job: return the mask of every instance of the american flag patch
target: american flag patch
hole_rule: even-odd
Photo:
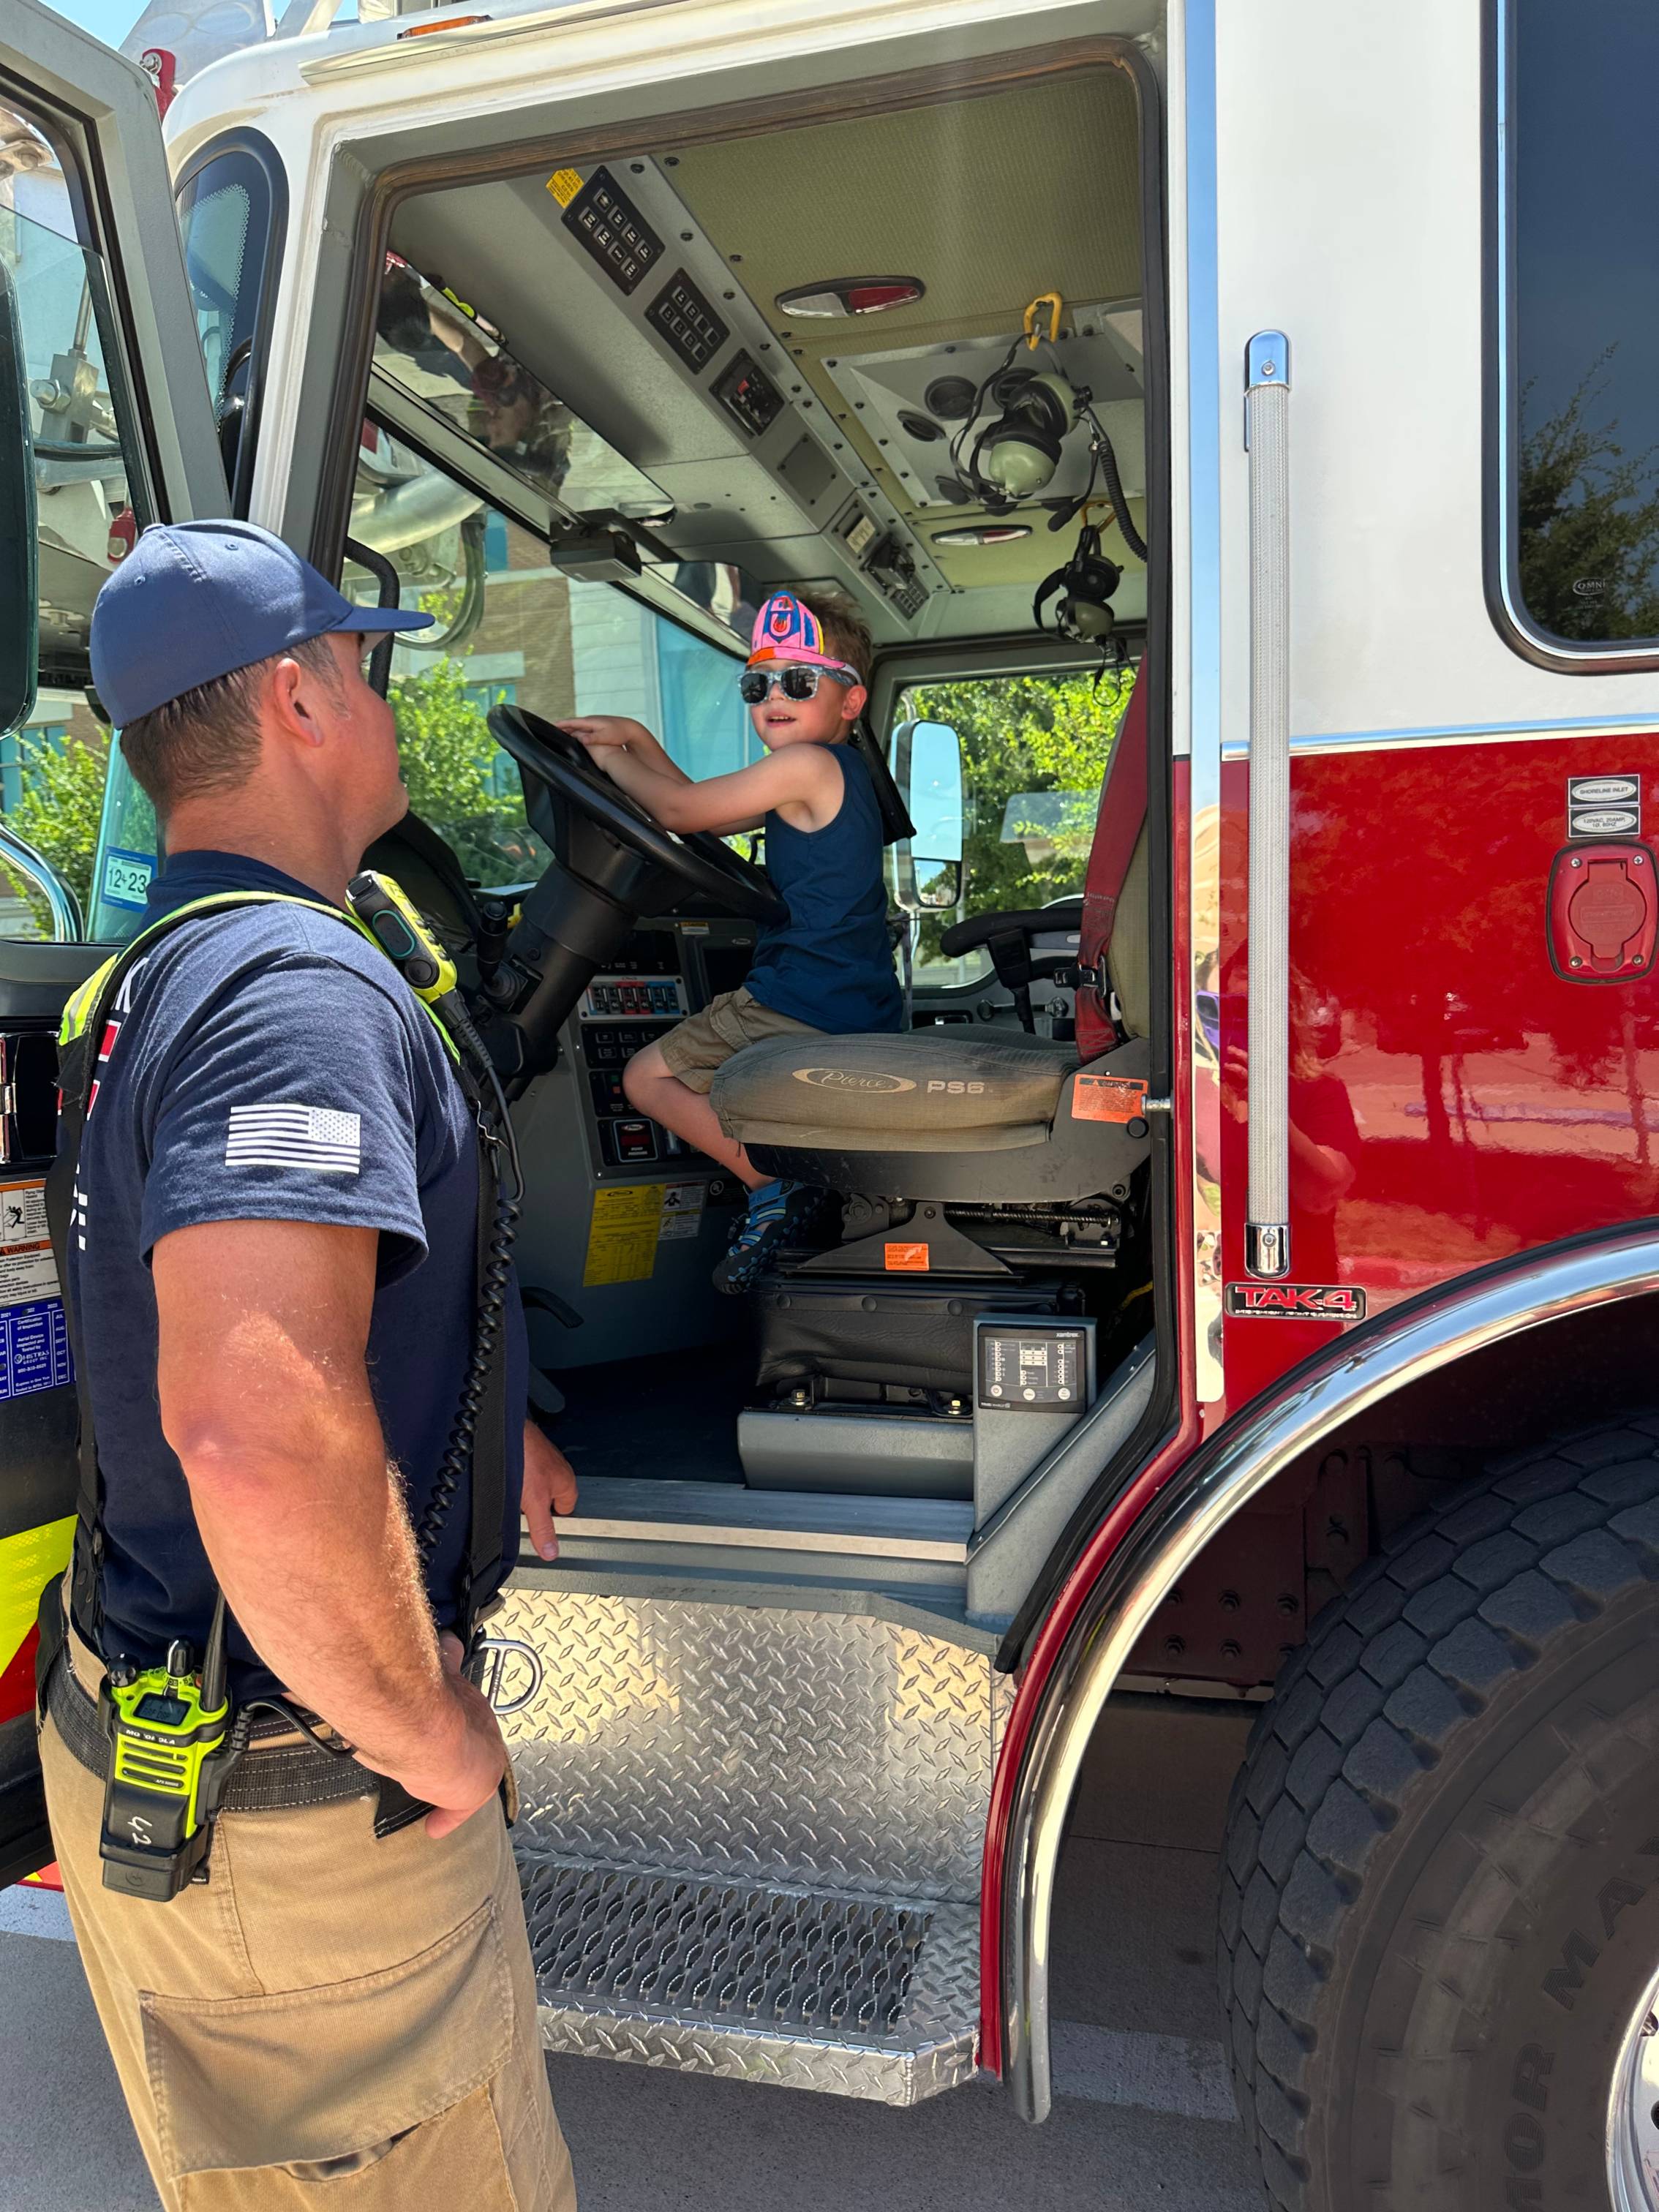
[[[224,1164],[235,1167],[291,1167],[324,1173],[356,1175],[361,1170],[361,1118],[358,1114],[291,1103],[234,1106],[229,1112]]]

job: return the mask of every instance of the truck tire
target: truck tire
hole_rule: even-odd
[[[1275,2212],[1659,2212],[1659,1413],[1642,1413],[1514,1457],[1414,1523],[1322,1611],[1259,1718],[1231,1802],[1221,1887],[1220,1984],[1237,2096]]]

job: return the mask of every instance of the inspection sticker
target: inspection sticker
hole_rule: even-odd
[[[661,1218],[662,1186],[654,1184],[603,1188],[595,1192],[583,1276],[585,1287],[650,1279],[653,1273]]]
[[[659,1242],[695,1240],[699,1232],[706,1202],[707,1185],[702,1182],[684,1182],[661,1186]]]
[[[73,1373],[62,1300],[55,1297],[36,1303],[10,1307],[0,1313],[0,1401],[70,1383]]]
[[[155,855],[112,848],[106,851],[102,877],[101,894],[105,902],[132,911],[143,911],[147,904],[147,892],[156,869]]]

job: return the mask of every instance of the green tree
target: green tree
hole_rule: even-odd
[[[1082,889],[1102,781],[1133,687],[1134,672],[1127,667],[1101,675],[1033,676],[931,684],[915,687],[905,698],[906,712],[952,724],[961,737],[969,811],[963,846],[965,908],[969,913],[1040,906]],[[950,917],[923,923],[922,957],[939,958],[938,938]],[[1060,805],[1021,808],[1021,798],[1060,794]]]
[[[74,889],[84,912],[89,909],[92,878],[108,763],[109,740],[106,730],[84,741],[69,738],[58,743],[43,732],[26,731],[18,732],[21,793],[16,804],[7,811],[7,825],[37,850]],[[44,897],[27,883],[16,884],[43,936],[50,933],[49,915]]]
[[[1522,604],[1541,628],[1562,638],[1598,640],[1659,635],[1659,467],[1653,447],[1631,455],[1619,441],[1617,421],[1591,421],[1604,395],[1613,349],[1607,349],[1558,414],[1524,432],[1519,458],[1517,489],[1519,575]],[[1523,418],[1532,388],[1522,393]]]
[[[486,709],[467,693],[465,661],[445,656],[412,675],[394,678],[387,690],[396,722],[404,773],[412,809],[452,845],[466,874],[484,884],[520,879],[539,873],[548,860],[545,849],[526,825],[518,784],[487,726]]]

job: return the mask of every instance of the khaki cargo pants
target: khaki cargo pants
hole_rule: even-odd
[[[320,1807],[223,1816],[212,1846],[210,1881],[161,1905],[104,1889],[98,1847],[103,1785],[73,1757],[48,1719],[40,1746],[53,1837],[83,1965],[143,2153],[167,2212],[575,2212],[572,2166],[551,2106],[536,2017],[534,1978],[516,1872],[499,1807],[490,1805],[435,1844],[419,1824],[376,1842],[372,1796]],[[101,1672],[76,1639],[76,1679],[90,1688]]]

